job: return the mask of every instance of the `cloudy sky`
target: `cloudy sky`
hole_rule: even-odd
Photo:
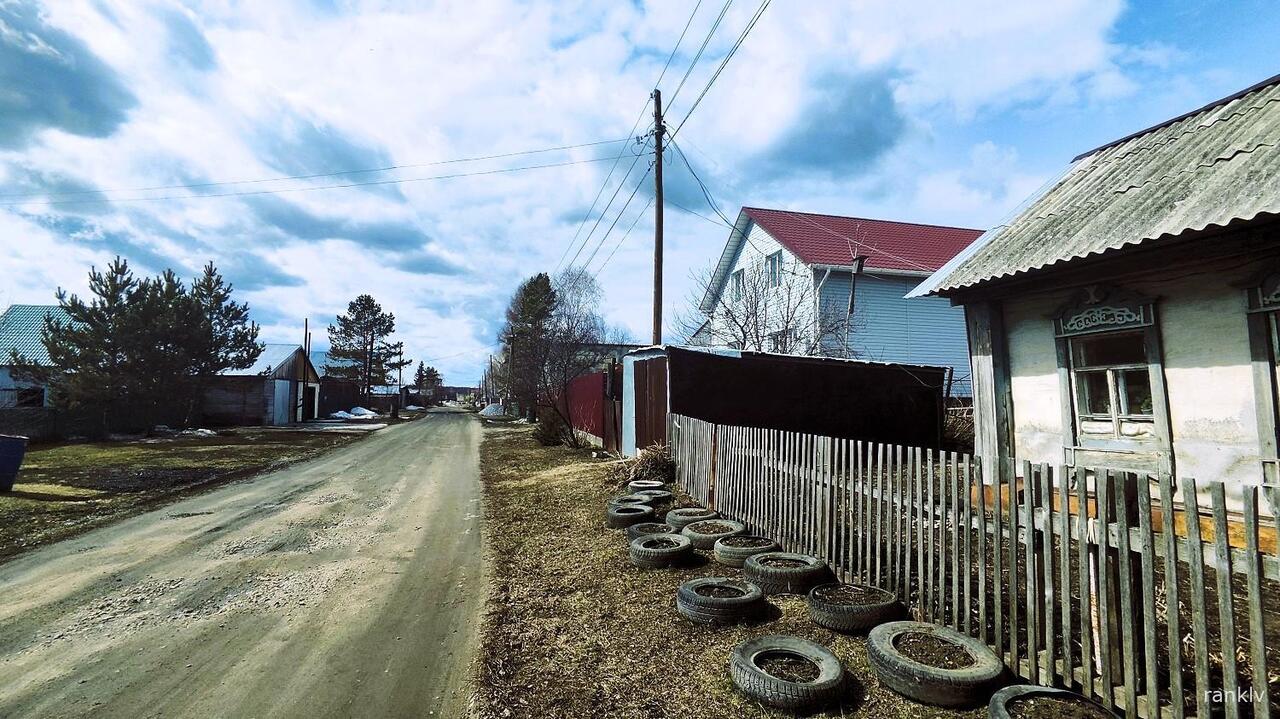
[[[625,142],[462,162],[447,161],[617,140],[645,132],[644,105],[694,7],[694,0],[362,2],[358,0],[191,0],[0,0],[0,303],[49,303],[57,286],[84,292],[86,270],[119,254],[144,273],[172,268],[187,276],[212,259],[237,288],[269,341],[300,341],[305,316],[320,330],[357,294],[369,292],[394,313],[411,357],[435,362],[451,385],[475,382],[512,289],[525,276],[578,256],[603,282],[608,318],[648,338],[652,225],[647,178],[606,236],[649,164]],[[975,227],[995,223],[1078,153],[1279,73],[1273,50],[1280,14],[1267,2],[1064,0],[1052,2],[778,0],[771,5],[675,139],[729,217],[744,204]],[[704,0],[661,83],[671,124],[679,125],[758,6],[758,0],[734,1],[682,87],[677,88],[725,4]],[[707,266],[727,238],[725,228],[669,205],[666,216],[668,316],[686,300],[690,271]],[[703,215],[714,216],[677,152],[666,169],[668,200]],[[600,222],[581,222],[618,159],[598,207],[621,190]]]

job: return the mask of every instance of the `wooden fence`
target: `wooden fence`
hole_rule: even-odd
[[[1030,682],[1074,688],[1129,716],[1271,717],[1280,694],[1280,487],[1240,487],[1242,512],[1229,512],[1224,484],[1105,470],[1008,463],[1003,472],[983,473],[979,461],[967,455],[753,428],[719,425],[671,414],[668,435],[680,487],[698,501],[793,550],[826,558],[842,581],[857,581],[895,591],[918,619],[940,623],[979,638],[997,650],[1014,672]],[[1260,494],[1270,512],[1260,518]]]

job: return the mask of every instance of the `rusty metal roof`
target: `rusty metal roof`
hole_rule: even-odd
[[[1280,81],[1280,77],[1128,138],[1104,146],[1077,159],[1058,180],[1016,212],[1010,220],[988,231],[971,246],[914,290],[910,296],[940,294],[1090,256],[1235,221],[1247,221],[1263,213],[1280,213]]]

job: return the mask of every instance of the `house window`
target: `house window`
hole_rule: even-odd
[[[782,283],[782,254],[780,250],[771,254],[766,257],[766,265],[769,287],[779,287]]]
[[[745,282],[743,270],[739,269],[731,274],[731,289],[733,300],[741,300],[744,293],[744,286]]]
[[[1075,409],[1079,430],[1082,435],[1117,439],[1132,438],[1151,438],[1154,434],[1154,414],[1149,365],[1147,361],[1143,332],[1106,333],[1070,338],[1072,384],[1075,394]]]

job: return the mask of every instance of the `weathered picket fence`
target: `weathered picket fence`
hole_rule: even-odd
[[[1105,470],[1022,464],[987,473],[968,455],[746,427],[724,426],[674,414],[668,418],[668,437],[680,487],[701,503],[780,541],[785,548],[826,558],[842,580],[873,584],[896,592],[919,619],[941,623],[979,638],[1000,651],[1009,667],[1026,680],[1076,689],[1130,716],[1271,717],[1280,696],[1280,637],[1280,487],[1245,487],[1241,494],[1243,512],[1229,512],[1224,484],[1190,480]],[[1270,511],[1260,519],[1259,490]]]

